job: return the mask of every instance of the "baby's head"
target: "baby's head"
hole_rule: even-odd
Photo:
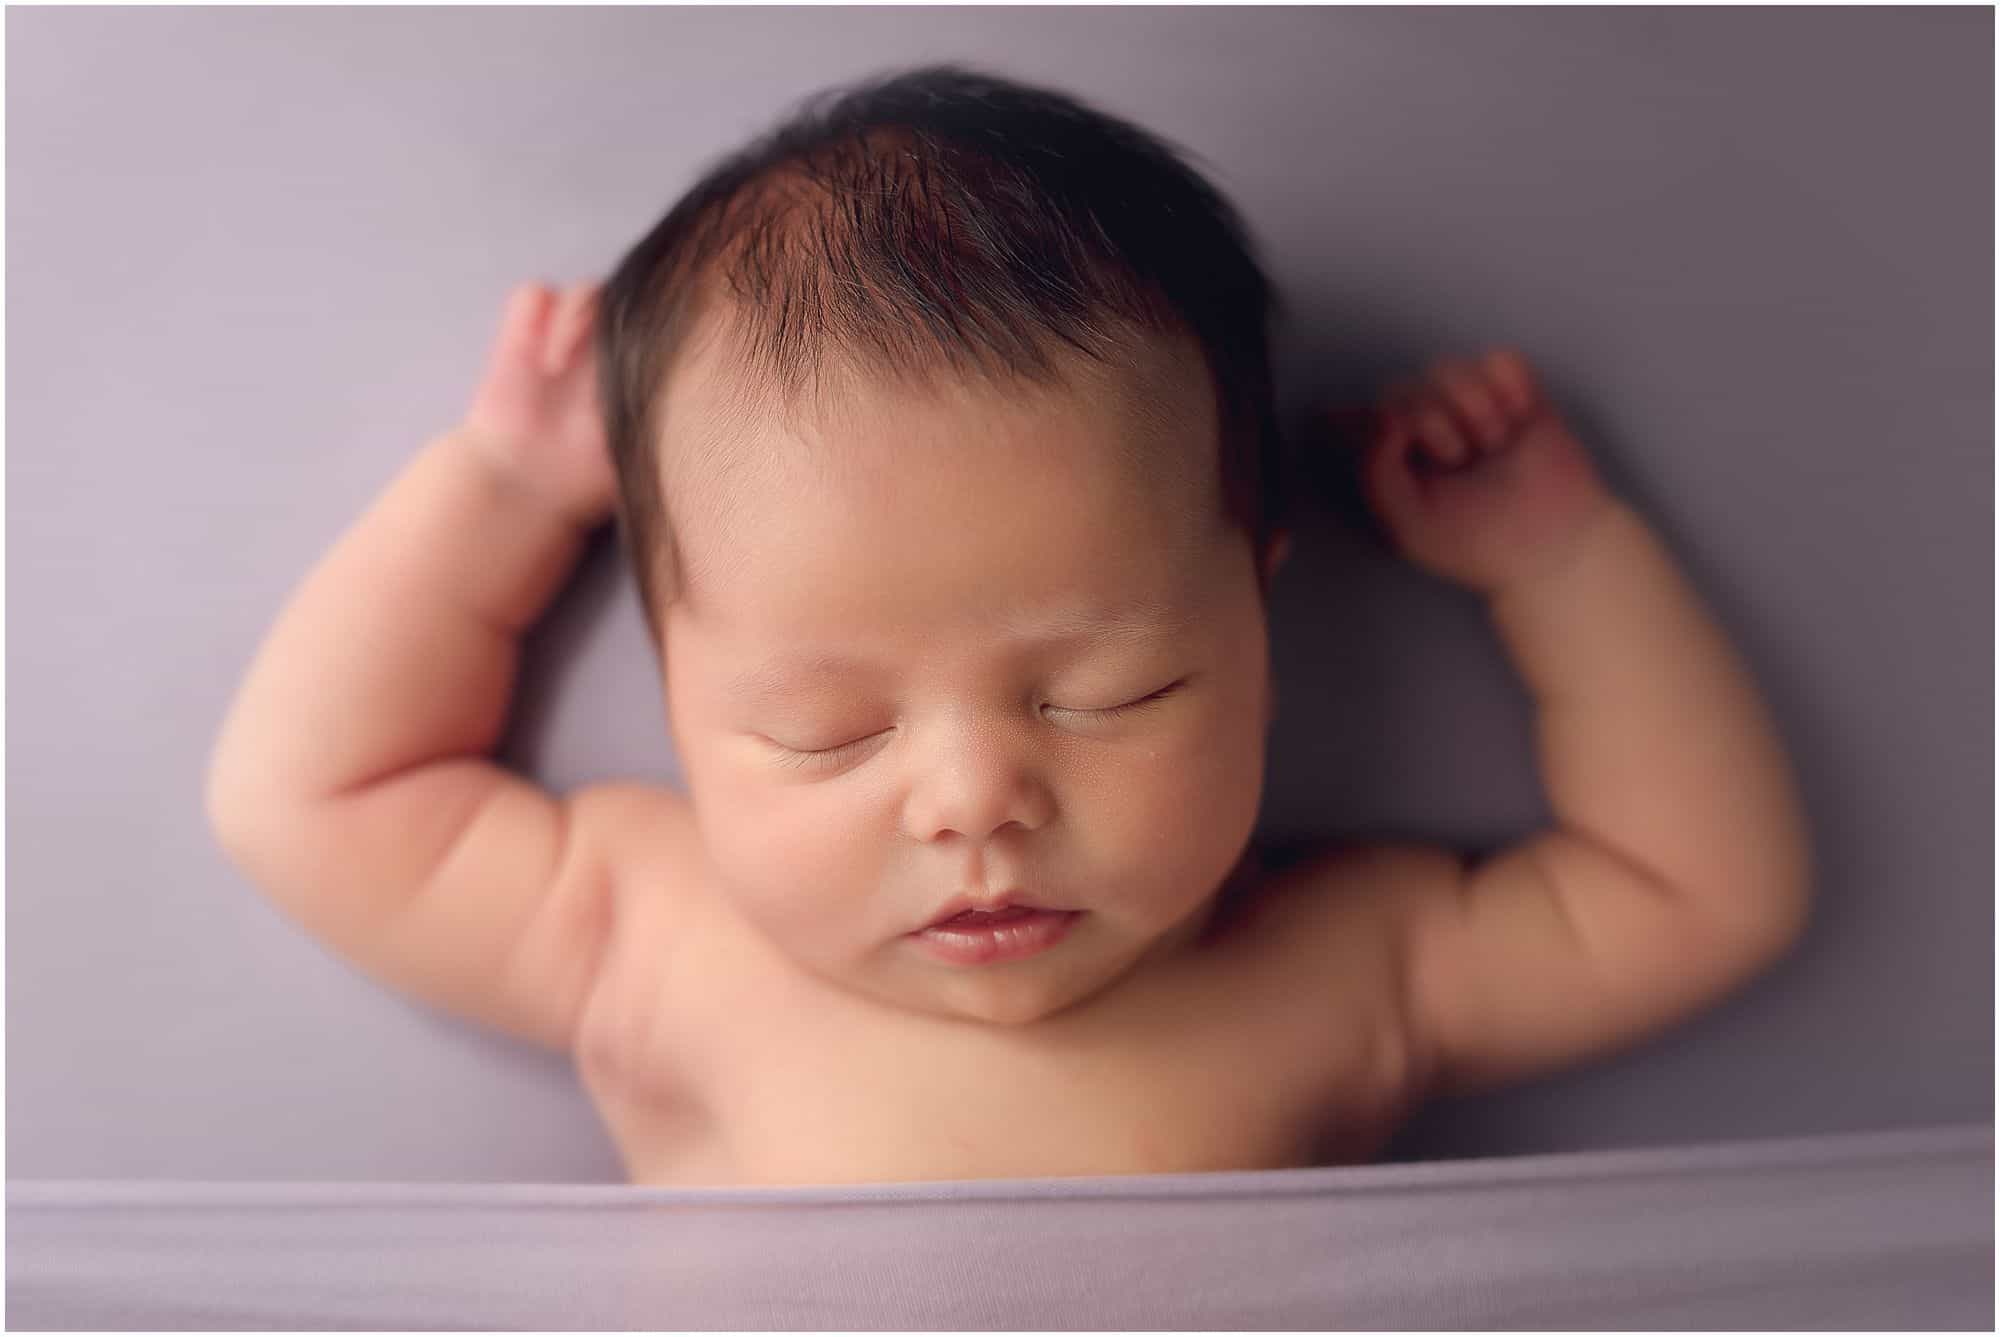
[[[1163,144],[1063,97],[946,67],[865,86],[797,117],[712,170],[619,264],[603,289],[597,338],[607,433],[619,470],[624,536],[664,672],[669,719],[719,892],[798,967],[875,1002],[945,1016],[1018,1025],[1058,1012],[1198,934],[1256,824],[1272,695],[1263,596],[1285,543],[1266,330],[1272,294],[1231,207]],[[910,937],[956,898],[1006,895],[1081,913],[1062,942],[1033,958],[974,967],[942,964]]]

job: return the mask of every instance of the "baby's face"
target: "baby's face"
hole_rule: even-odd
[[[778,950],[819,979],[889,1006],[947,1017],[1019,1025],[1059,1011],[1184,944],[1204,925],[1218,887],[1245,850],[1259,807],[1270,699],[1267,634],[1249,540],[1223,523],[1214,461],[1212,396],[1198,366],[1176,360],[1155,379],[1094,395],[959,387],[928,397],[856,390],[799,438],[772,421],[721,428],[758,468],[714,494],[726,504],[676,508],[683,553],[702,568],[695,590],[668,610],[664,652],[668,714],[719,892]],[[958,896],[1004,894],[1081,913],[1057,946],[1025,959],[967,967],[941,962],[912,938]],[[697,357],[669,384],[670,417],[691,431],[713,423]]]

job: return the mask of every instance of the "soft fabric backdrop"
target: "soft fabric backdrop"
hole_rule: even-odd
[[[8,13],[8,1172],[15,1178],[611,1180],[619,1168],[564,1060],[482,1034],[376,988],[292,927],[220,859],[201,817],[202,765],[233,688],[288,590],[424,441],[463,409],[509,284],[597,275],[709,162],[808,91],[878,71],[947,58],[1071,90],[1193,148],[1251,220],[1293,315],[1277,336],[1287,424],[1309,400],[1356,395],[1437,355],[1508,341],[1529,353],[1621,487],[1658,525],[1763,679],[1802,770],[1822,874],[1819,918],[1792,958],[1725,1007],[1627,1056],[1421,1116],[1391,1150],[1400,1159],[1636,1146],[1992,1118],[1992,13],[1983,9],[27,9]],[[1281,692],[1264,830],[1275,840],[1393,834],[1484,848],[1525,834],[1544,819],[1526,700],[1476,602],[1373,549],[1337,498],[1312,512],[1275,594]],[[557,788],[620,774],[673,782],[676,771],[630,579],[605,541],[537,641],[510,756]]]

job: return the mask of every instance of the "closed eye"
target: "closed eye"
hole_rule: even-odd
[[[1048,708],[1065,713],[1116,717],[1139,711],[1156,703],[1176,691],[1187,680],[1183,679],[1140,699],[1113,707],[1075,710],[1053,706]]]
[[[848,743],[825,749],[797,749],[773,742],[781,753],[780,762],[790,768],[833,764],[842,758],[859,750],[879,735],[872,734]],[[1117,718],[1146,710],[1172,694],[1185,684],[1188,679],[1182,679],[1142,698],[1116,706],[1101,708],[1066,708],[1052,705],[1046,708],[1065,714]]]
[[[871,736],[832,748],[815,750],[795,749],[775,744],[780,750],[779,763],[790,767],[802,767],[818,764],[830,764],[835,760],[857,749],[868,741]]]

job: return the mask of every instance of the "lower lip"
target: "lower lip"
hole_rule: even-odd
[[[968,966],[998,963],[1026,958],[1047,950],[1062,941],[1081,912],[1070,911],[1038,911],[1032,914],[982,928],[964,925],[935,925],[911,935],[922,948],[945,963]]]

